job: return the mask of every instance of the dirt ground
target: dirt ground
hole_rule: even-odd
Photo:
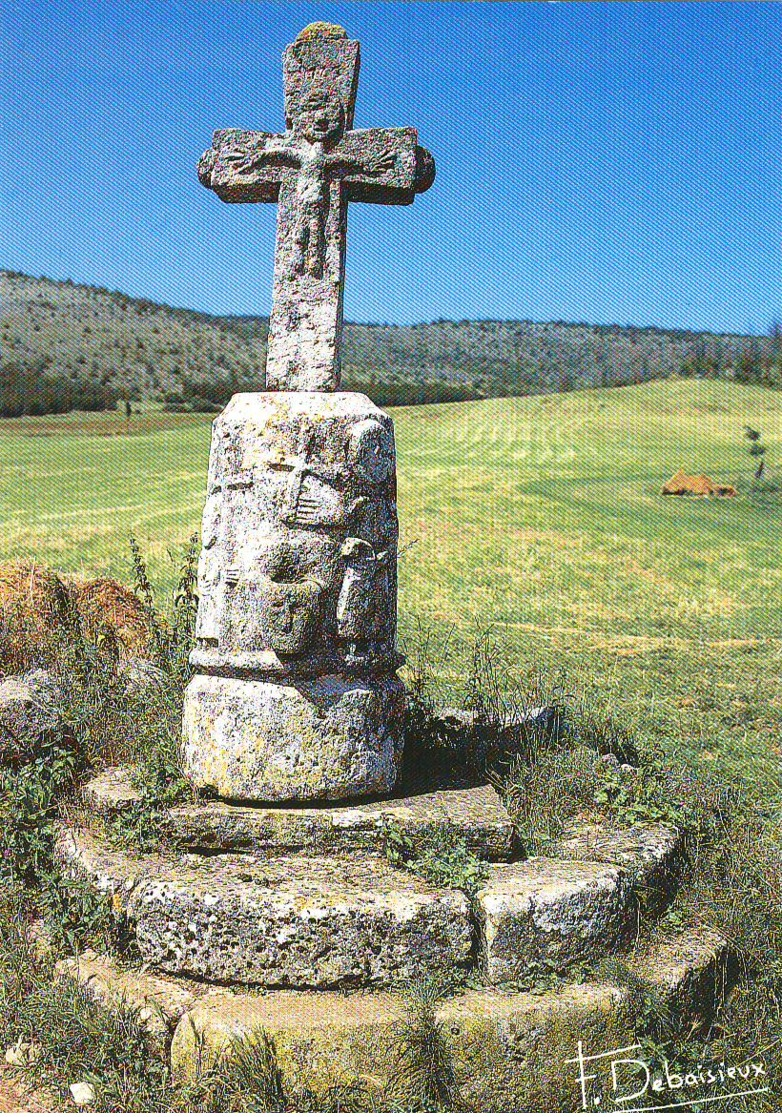
[[[3,1068],[0,1072],[0,1113],[29,1113],[52,1112],[51,1100],[25,1089],[18,1080]]]

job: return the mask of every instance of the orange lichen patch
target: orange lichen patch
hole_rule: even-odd
[[[0,565],[0,671],[11,673],[21,672],[31,667],[53,663],[77,626],[88,639],[96,639],[103,632],[115,637],[120,653],[143,653],[148,647],[150,637],[148,620],[141,602],[129,589],[110,579],[75,581],[64,578],[48,568],[33,563],[11,562]]]
[[[681,469],[662,486],[661,495],[681,495],[704,496],[733,497],[738,495],[736,490],[733,486],[713,482],[706,474],[688,475]]]
[[[322,21],[316,21],[306,26],[297,36],[297,41],[307,41],[320,38],[335,39],[347,39],[347,33],[345,29],[339,25],[329,23]]]
[[[84,634],[91,639],[96,639],[101,632],[109,631],[114,635],[120,648],[130,652],[141,653],[148,648],[150,633],[148,616],[139,598],[130,590],[112,579],[103,578],[84,582],[71,582],[69,587]]]

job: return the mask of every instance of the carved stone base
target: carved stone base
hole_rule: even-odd
[[[266,802],[336,800],[390,792],[396,784],[403,745],[404,687],[395,676],[371,680],[329,676],[284,685],[263,681],[196,674],[185,695],[183,761],[184,771],[195,787],[227,799]]]

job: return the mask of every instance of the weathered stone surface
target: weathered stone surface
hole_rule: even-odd
[[[83,785],[81,792],[82,802],[86,808],[101,817],[109,817],[132,807],[141,802],[141,794],[134,786],[126,769],[120,767],[112,766],[98,773]]]
[[[712,926],[701,925],[683,929],[632,953],[627,960],[627,966],[642,979],[655,987],[672,1013],[681,1020],[695,1018],[708,1019],[732,983],[734,967],[729,945],[723,935]]]
[[[415,129],[351,131],[358,76],[359,46],[338,26],[317,22],[306,29],[284,53],[286,131],[282,136],[234,130],[220,131],[199,165],[199,179],[225,201],[274,201],[279,203],[273,304],[267,350],[266,393],[236,396],[215,423],[199,573],[199,607],[193,665],[211,676],[230,677],[227,683],[197,678],[189,689],[184,721],[185,769],[194,784],[234,800],[337,799],[391,791],[395,784],[402,745],[403,691],[396,677],[396,579],[397,535],[394,439],[391,420],[362,395],[338,392],[347,201],[408,204],[434,181],[433,157],[418,145]]]
[[[165,972],[216,981],[235,981],[283,987],[382,986],[439,966],[463,966],[468,962],[473,944],[468,901],[462,893],[432,886],[373,857],[326,857],[298,855],[265,859],[248,855],[131,857],[103,850],[84,832],[64,831],[58,844],[59,858],[75,872],[90,879],[97,888],[111,895],[133,924],[141,956]]]
[[[636,893],[643,901],[647,910],[654,913],[664,909],[674,892],[684,865],[684,849],[682,836],[675,828],[657,823],[637,824],[625,829],[614,828],[604,823],[599,825],[574,824],[551,849],[551,855],[560,858],[604,862],[619,865],[625,870]]]
[[[228,799],[266,801],[341,799],[369,794],[380,794],[394,788],[398,775],[403,737],[404,689],[396,678],[361,680],[329,675],[298,686],[255,680],[196,675],[188,686],[184,706],[183,769],[194,785]]]
[[[476,895],[476,906],[480,927],[483,961],[487,977],[493,981],[522,981],[544,968],[563,969],[571,963],[600,957],[629,939],[633,929],[634,904],[630,880],[626,872],[617,866],[586,861],[562,861],[547,857],[536,857],[517,864],[492,866],[488,882]]]
[[[62,712],[65,696],[53,676],[45,670],[37,669],[20,676],[9,676],[0,680],[0,764],[18,764],[31,760],[40,748],[69,742],[72,738],[72,731],[66,723]]]
[[[480,766],[492,763],[492,757],[501,754],[526,756],[532,739],[557,739],[563,728],[562,712],[554,706],[540,706],[507,714],[503,719],[490,724],[474,710],[452,707],[443,708],[437,711],[435,726],[438,733],[469,758],[472,764]]]
[[[457,733],[465,734],[482,729],[494,729],[498,732],[510,733],[515,729],[533,729],[548,733],[556,731],[557,723],[561,716],[559,709],[554,706],[539,706],[520,711],[517,715],[507,717],[496,726],[483,725],[480,716],[473,710],[455,707],[445,707],[437,711],[437,721],[445,728]]]
[[[193,1081],[215,1064],[233,1042],[265,1035],[272,1043],[286,1104],[292,1108],[311,1107],[313,1099],[326,1111],[347,1091],[368,1110],[403,1109],[410,1105],[400,1067],[405,1061],[404,1022],[411,1006],[406,997],[383,992],[371,993],[229,991],[194,982],[162,978],[86,952],[80,959],[68,959],[58,967],[102,1001],[117,1005],[121,1000],[147,1015],[141,1022],[159,1029],[149,1037],[156,1054],[166,1045],[171,1028],[176,1025],[170,1053],[174,1075],[180,1082]],[[441,1001],[436,1010],[456,1084],[454,1108],[466,1111],[574,1111],[581,1104],[573,1063],[578,1039],[587,1051],[613,1049],[635,1042],[628,988],[621,984],[568,984],[548,993],[505,993],[476,989]],[[722,992],[730,978],[726,942],[713,928],[703,926],[679,932],[625,957],[627,967],[655,987],[684,1023],[707,1018],[713,1009],[715,991]]]
[[[214,422],[199,574],[199,605],[193,663],[197,668],[303,679],[331,673],[393,670],[400,662],[396,650],[396,551],[398,531],[395,498],[395,453],[392,420],[360,393],[238,393]]]
[[[413,128],[352,130],[359,66],[359,43],[349,40],[343,28],[319,23],[302,33],[283,53],[286,132],[280,135],[231,129],[215,132],[212,148],[203,155],[198,170],[200,181],[226,202],[278,202],[278,214],[273,303],[267,349],[266,384],[272,390],[329,391],[339,387],[345,251],[348,201],[409,204],[434,181],[434,160],[419,144]]]
[[[452,788],[374,802],[334,807],[248,807],[214,801],[173,808],[167,812],[168,831],[176,843],[187,848],[222,851],[231,850],[292,852],[302,849],[318,852],[384,851],[388,823],[407,842],[414,844],[423,840],[439,827],[446,826],[455,838],[461,838],[473,853],[489,861],[509,860],[513,850],[513,828],[511,820],[496,791],[489,784],[476,787]]]
[[[455,781],[455,785],[377,801],[338,806],[245,806],[211,799],[166,809],[164,815],[167,837],[180,848],[206,852],[294,852],[304,849],[317,853],[368,851],[381,853],[385,850],[387,827],[390,822],[405,841],[415,844],[444,826],[478,856],[488,861],[508,861],[513,851],[514,840],[512,820],[492,785],[465,786]],[[82,788],[82,800],[98,816],[112,816],[141,800],[125,769],[114,767],[97,774]]]
[[[124,1006],[135,1011],[138,1021],[149,1037],[148,1047],[153,1054],[162,1055],[167,1053],[170,1037],[183,1014],[193,1006],[198,997],[206,993],[207,987],[178,979],[159,976],[146,970],[134,969],[119,964],[115,959],[88,950],[78,956],[61,959],[55,966],[57,974],[77,982],[97,1001],[113,1008]]]
[[[184,768],[197,788],[212,788],[226,798],[255,800],[332,799],[388,792],[396,782],[403,735],[403,689],[394,672],[400,661],[396,649],[397,534],[394,443],[392,421],[360,393],[299,393],[237,394],[214,424],[198,583],[199,606],[192,663],[200,672],[188,687],[184,718]]]
[[[292,1109],[309,1097],[327,1111],[346,1088],[369,1110],[405,1109],[416,1099],[402,1070],[407,1052],[403,1026],[410,1003],[401,997],[358,994],[347,996],[333,993],[241,995],[220,991],[202,999],[179,1022],[171,1048],[173,1074],[179,1081],[194,1081],[227,1051],[231,1043],[265,1035],[272,1041],[283,1090]],[[473,991],[442,1001],[436,1011],[442,1025],[446,1050],[456,1081],[455,1109],[470,1112],[574,1110],[581,1096],[565,1060],[572,1058],[579,1038],[588,1045],[619,1046],[632,1034],[624,1015],[622,991],[612,986],[580,985],[541,995]]]

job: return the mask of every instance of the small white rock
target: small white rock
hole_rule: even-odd
[[[84,1082],[70,1084],[69,1089],[74,1101],[77,1106],[84,1107],[94,1104],[95,1100],[95,1090],[91,1084]]]
[[[27,1065],[29,1058],[29,1044],[19,1040],[16,1044],[9,1048],[5,1053],[5,1063],[12,1066],[22,1067]]]

